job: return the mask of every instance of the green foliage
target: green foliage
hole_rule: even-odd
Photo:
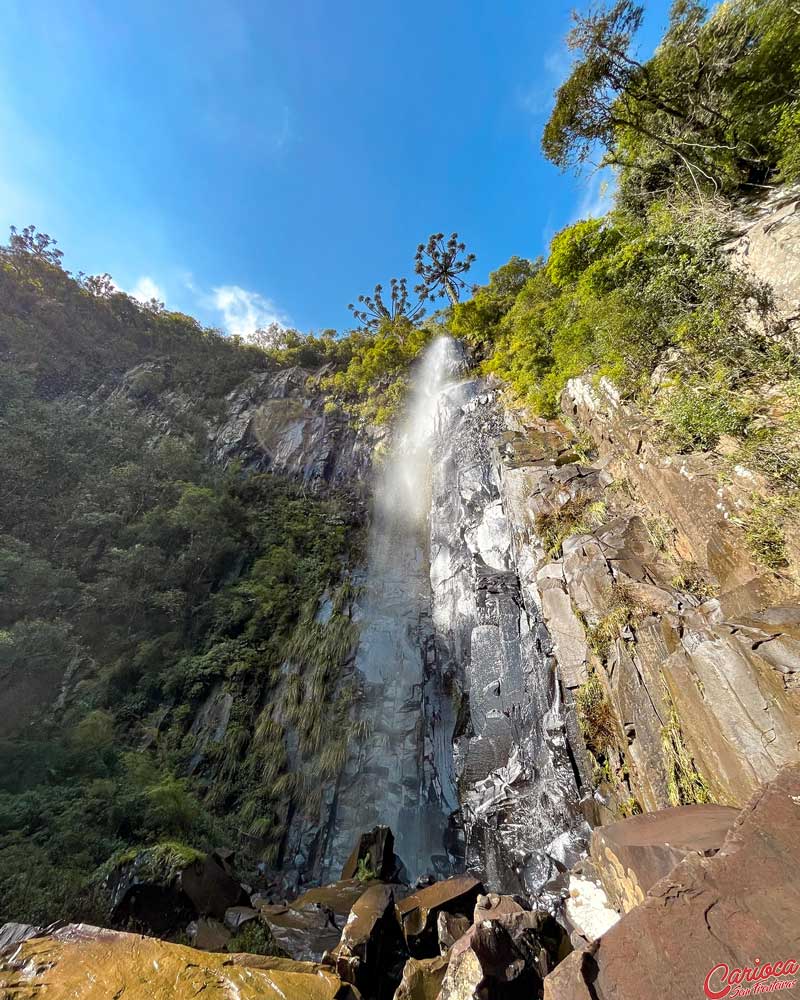
[[[270,355],[201,328],[188,318],[136,304],[104,282],[67,276],[52,242],[29,231],[0,253],[0,469],[0,669],[6,690],[23,692],[20,710],[32,724],[19,729],[14,718],[0,743],[0,920],[108,919],[96,909],[92,878],[110,859],[151,852],[153,864],[169,863],[163,845],[179,843],[196,852],[226,842],[238,847],[245,864],[256,841],[260,857],[278,857],[288,815],[315,794],[305,772],[319,774],[323,736],[305,739],[289,765],[284,727],[270,717],[280,700],[282,666],[295,634],[316,636],[320,649],[306,648],[303,670],[314,690],[316,718],[347,733],[349,705],[342,700],[340,678],[355,637],[349,616],[353,587],[337,589],[360,537],[350,498],[332,492],[310,495],[299,485],[268,474],[243,475],[234,465],[225,471],[207,462],[207,439],[190,420],[176,420],[169,436],[159,436],[147,413],[159,394],[181,390],[220,406],[221,395],[254,371],[286,363],[348,363],[355,345],[289,333]],[[231,696],[232,706],[224,741],[191,730],[197,711],[210,694]],[[324,628],[312,619],[324,593],[334,593],[335,612]],[[59,712],[41,713],[58,691],[65,676],[70,678]],[[125,371],[131,369],[122,399],[109,393]]]
[[[606,658],[612,645],[619,637],[622,630],[648,614],[650,610],[638,600],[629,587],[621,583],[614,585],[606,613],[596,624],[588,628],[586,633],[587,641],[591,649],[602,659]]]
[[[713,801],[709,787],[697,768],[693,759],[684,742],[676,707],[664,684],[665,697],[669,711],[668,719],[661,731],[662,747],[667,775],[667,786],[670,805],[675,806],[699,803],[707,803]]]
[[[784,527],[784,520],[790,512],[796,516],[797,512],[797,503],[784,497],[774,497],[770,498],[756,497],[753,507],[749,513],[745,524],[747,544],[754,555],[766,566],[772,569],[779,569],[788,565],[788,560]]]
[[[554,109],[542,135],[544,155],[561,167],[579,166],[594,156],[598,147],[607,150],[606,162],[619,166],[622,203],[638,209],[675,190],[701,200],[708,192],[733,193],[744,185],[762,184],[780,171],[786,179],[797,176],[797,114],[800,74],[800,24],[795,11],[781,0],[736,0],[716,6],[710,14],[699,0],[678,0],[673,4],[669,27],[653,56],[644,64],[637,59],[634,40],[642,21],[643,7],[628,0],[618,0],[606,8],[594,8],[586,16],[577,15],[566,43],[577,56],[569,77],[557,90]]]
[[[578,493],[555,510],[538,514],[535,519],[536,530],[548,556],[552,559],[561,557],[562,543],[572,535],[588,533],[601,524],[606,513],[605,502],[593,499],[590,493]]]
[[[280,957],[289,957],[285,951],[277,944],[268,925],[258,918],[246,922],[236,934],[227,943],[226,950],[231,953],[241,953]]]
[[[352,334],[352,339],[357,346],[346,368],[322,379],[321,387],[330,394],[331,402],[341,406],[357,420],[384,423],[395,414],[405,394],[408,369],[421,350],[438,332],[434,321],[417,326],[403,316],[393,321],[384,319],[375,331]]]
[[[355,876],[358,881],[363,883],[375,880],[377,877],[377,873],[370,865],[371,858],[368,854],[367,857],[358,859],[357,871]]]
[[[760,317],[768,330],[773,316],[767,291],[734,271],[720,248],[725,233],[720,222],[710,215],[694,213],[687,205],[655,203],[640,217],[617,209],[604,219],[577,223],[554,237],[549,260],[530,274],[510,305],[497,306],[490,285],[454,310],[453,329],[477,345],[483,356],[482,369],[507,381],[517,398],[542,415],[555,416],[566,381],[590,370],[612,378],[623,391],[648,396],[651,374],[665,357],[670,357],[671,377],[684,386],[672,395],[672,410],[666,405],[662,415],[685,445],[714,440],[719,433],[744,433],[748,411],[734,400],[732,388],[797,369],[796,362],[785,348],[754,328],[753,318]],[[700,407],[692,406],[692,392],[700,399]]]
[[[576,697],[576,711],[581,732],[587,748],[598,761],[606,758],[610,748],[616,747],[619,741],[616,719],[613,708],[605,695],[600,679],[595,672],[591,672],[587,681],[578,689]]]
[[[744,405],[740,393],[728,389],[723,379],[695,379],[684,382],[660,397],[657,407],[657,413],[664,422],[665,434],[670,444],[679,452],[688,452],[696,450],[710,450],[717,444],[721,435],[741,436],[746,432],[752,410]]]

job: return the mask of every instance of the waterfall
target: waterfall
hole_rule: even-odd
[[[481,379],[463,381],[464,358],[460,346],[449,337],[432,341],[413,370],[408,404],[377,477],[363,592],[358,604],[360,638],[355,667],[363,689],[357,708],[363,736],[352,750],[337,790],[335,814],[327,845],[327,874],[334,878],[359,833],[381,823],[393,828],[396,850],[411,880],[428,873],[444,877],[465,866],[480,874],[490,889],[537,896],[580,854],[585,830],[564,732],[559,688],[548,637],[537,608],[522,590],[509,520],[503,506],[501,466],[496,445],[507,428],[498,392]]]
[[[358,710],[366,731],[358,747],[353,747],[337,796],[335,827],[330,839],[328,871],[332,876],[349,852],[357,835],[379,823],[390,825],[395,836],[395,849],[411,879],[427,873],[448,876],[456,863],[450,844],[451,815],[458,807],[452,776],[452,706],[441,684],[430,612],[430,581],[428,551],[428,515],[430,507],[431,460],[439,395],[464,364],[461,349],[452,339],[443,337],[430,343],[412,372],[409,400],[377,475],[363,594],[359,602],[360,640],[355,664],[364,691]]]

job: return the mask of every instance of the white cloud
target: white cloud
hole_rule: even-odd
[[[289,320],[272,301],[256,292],[249,291],[237,285],[225,285],[213,289],[212,302],[221,315],[224,328],[229,334],[248,339],[258,329],[262,329],[274,322],[284,327]]]
[[[595,171],[585,179],[585,187],[572,222],[593,218],[599,218],[605,215],[612,208],[616,181],[612,172],[608,168]]]
[[[162,302],[166,302],[166,296],[164,290],[150,277],[145,275],[139,278],[135,285],[128,293],[133,298],[142,303],[147,303],[153,299]]]

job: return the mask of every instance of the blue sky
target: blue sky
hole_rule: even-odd
[[[172,307],[236,333],[275,318],[303,330],[349,326],[347,303],[379,281],[409,273],[415,247],[432,231],[458,231],[478,257],[473,276],[479,282],[511,255],[536,256],[560,227],[603,206],[599,180],[561,175],[540,156],[538,142],[554,90],[570,65],[563,44],[572,4],[561,0],[427,0],[261,0],[257,2],[81,2],[77,0],[5,0],[0,50],[0,227],[34,225],[58,238],[71,271],[110,272],[119,286],[141,295],[155,292]],[[641,48],[649,52],[666,24],[668,2],[649,2]]]

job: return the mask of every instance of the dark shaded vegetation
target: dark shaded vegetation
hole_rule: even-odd
[[[236,467],[223,470],[207,462],[203,412],[214,413],[224,393],[250,373],[286,362],[201,328],[190,319],[138,304],[108,287],[99,295],[63,271],[53,243],[29,231],[0,257],[0,352],[0,677],[12,700],[3,704],[8,726],[0,742],[0,918],[46,922],[60,918],[103,917],[94,910],[92,875],[117,852],[170,839],[204,849],[225,842],[275,860],[291,813],[320,803],[322,776],[318,759],[329,740],[328,726],[345,726],[354,691],[339,690],[340,674],[353,641],[346,576],[359,535],[349,498],[332,494],[309,496],[296,484],[268,475],[242,476]],[[294,710],[297,724],[317,731],[291,762],[287,759],[280,705],[289,668],[303,685],[319,663],[295,665],[295,633],[306,633],[324,592],[336,591],[334,612],[316,636],[325,653],[323,675],[315,674],[313,717],[305,718],[306,694],[301,690]],[[147,418],[146,403],[168,387],[198,399],[198,410],[159,437]],[[229,693],[234,701],[223,742],[204,741],[191,722],[211,692]],[[101,385],[114,385],[126,368],[155,357],[170,374],[170,385],[147,384],[148,368],[126,394],[108,397]],[[305,345],[294,342],[283,353],[294,362]],[[56,699],[63,676],[70,679],[63,698]]]

